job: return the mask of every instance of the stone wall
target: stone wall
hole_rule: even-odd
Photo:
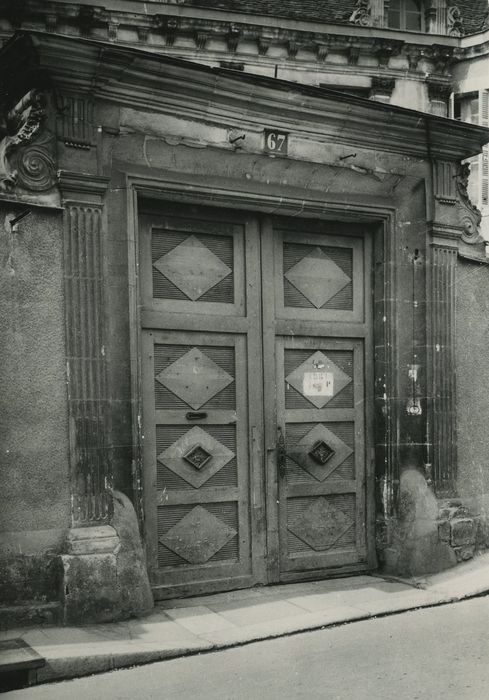
[[[62,213],[2,202],[0,209],[0,354],[0,421],[2,426],[0,471],[0,569],[2,573],[0,596],[2,600],[13,603],[26,599],[51,599],[56,596],[57,568],[50,563],[62,546],[66,530],[70,524],[70,501],[64,353],[63,281],[62,272]],[[31,213],[12,228],[9,220],[29,209]]]
[[[489,408],[488,396],[489,376],[489,267],[459,260],[457,287],[457,378],[458,428],[458,492],[475,516],[479,516],[486,529],[489,518],[489,459],[488,442]],[[486,533],[483,538],[486,547],[489,543]]]

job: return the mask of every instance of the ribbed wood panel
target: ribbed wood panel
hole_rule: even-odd
[[[351,351],[335,351],[323,349],[318,345],[317,350],[321,351],[347,375],[352,377],[353,355]],[[308,359],[313,353],[309,350],[286,349],[285,354],[284,376],[286,377],[295,369]],[[303,409],[313,407],[311,403],[295,389],[286,382],[285,385],[285,409]],[[353,383],[350,383],[327,403],[327,408],[349,408],[353,407]]]
[[[194,347],[198,347],[200,351],[228,373],[231,377],[235,377],[235,363],[234,348],[228,347],[181,345],[170,345],[156,344],[155,349],[154,362],[155,376],[181,358]],[[190,406],[155,379],[155,409],[188,409]],[[234,382],[219,392],[203,405],[202,408],[234,409],[236,405],[236,393],[235,384]]]
[[[194,487],[165,466],[157,459],[157,490],[194,490]],[[172,426],[156,426],[156,457],[161,453],[189,431],[189,426],[170,425]],[[237,486],[238,478],[236,456],[218,472],[205,482],[200,488],[212,488],[218,486]],[[205,425],[204,430],[229,449],[236,455],[236,425],[221,425],[217,426]]]
[[[283,262],[284,274],[313,251],[318,248],[344,272],[352,281],[348,284],[334,296],[320,307],[324,309],[353,310],[353,255],[352,248],[338,247],[314,246],[285,242],[283,248]],[[284,277],[284,307],[315,308],[314,304],[308,299]]]
[[[331,540],[331,545],[322,547],[320,551],[333,551],[347,547],[351,548],[355,546],[355,522],[356,518],[355,507],[355,496],[351,494],[331,495],[323,497],[331,508],[345,516],[345,526],[337,528],[339,533],[343,530],[347,531],[338,535],[338,539],[334,535]],[[290,498],[287,502],[287,526],[290,527],[293,521],[306,514],[317,499],[300,497],[298,498]],[[299,553],[309,553],[312,551],[319,551],[305,541],[308,537],[307,531],[304,531],[304,540],[287,529],[287,546],[290,554]],[[318,528],[322,523],[318,522]]]
[[[157,514],[157,530],[159,539],[165,535],[172,527],[177,526],[180,521],[194,509],[194,505],[181,504],[183,505],[159,507]],[[226,525],[234,529],[238,533],[239,528],[238,521],[238,511],[236,502],[218,502],[204,505],[204,509],[216,517]],[[180,566],[189,566],[189,562],[159,542],[158,551],[158,568]],[[218,562],[237,559],[239,555],[239,543],[238,534],[211,557],[207,562]]]
[[[311,423],[304,423],[292,424],[288,423],[286,427],[286,444],[289,451],[317,424]],[[326,422],[322,424],[330,430],[347,445],[354,450],[354,423],[346,422],[330,423]],[[289,483],[314,483],[314,477],[301,467],[291,458],[287,456],[286,470],[287,468],[286,478]],[[353,452],[326,478],[331,480],[346,479],[346,480],[353,479],[355,475],[355,457]]]
[[[159,229],[153,229],[151,241],[151,254],[153,263],[167,254],[189,238],[189,233],[175,230]],[[221,236],[199,233],[201,234],[192,234],[215,255],[233,271],[233,238],[229,236]],[[157,299],[165,299],[188,300],[188,296],[165,276],[153,266],[152,270],[153,284],[153,296]],[[195,303],[202,302],[218,302],[230,304],[234,303],[234,276],[232,272],[228,276],[198,298]],[[195,260],[195,265],[199,267],[199,260]]]

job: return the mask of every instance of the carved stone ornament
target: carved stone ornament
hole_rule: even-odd
[[[371,11],[370,0],[357,0],[356,6],[354,10],[349,19],[349,22],[361,26],[371,26],[372,24]]]
[[[429,55],[434,65],[434,73],[444,74],[448,71],[450,66],[454,59],[454,47],[450,47],[442,45],[433,44],[429,53]]]
[[[384,96],[391,97],[393,91],[395,86],[395,79],[385,78],[373,76],[372,81],[370,92],[370,97],[382,95]]]
[[[411,71],[416,71],[418,67],[419,62],[424,56],[424,50],[417,47],[409,47],[406,52],[406,56],[408,61],[409,69]]]
[[[442,83],[438,81],[427,80],[428,93],[430,101],[438,101],[446,103],[449,99],[453,91],[451,84]]]
[[[391,57],[400,54],[404,46],[404,42],[395,40],[380,38],[374,38],[374,52],[378,59],[380,69],[381,68],[387,68]]]
[[[4,124],[0,124],[0,129],[3,133],[3,138],[0,144],[0,191],[11,191],[17,186],[36,192],[41,192],[50,189],[55,183],[55,165],[49,149],[49,142],[52,137],[48,134],[44,134],[38,139],[39,133],[46,117],[46,103],[45,96],[33,89],[23,97],[12,110],[8,113]]]
[[[470,200],[468,193],[468,182],[470,174],[470,165],[466,163],[461,163],[458,168],[455,179],[458,195],[457,207],[459,215],[460,222],[463,228],[462,239],[467,243],[474,244],[480,240],[480,225],[482,216],[479,210]]]
[[[460,9],[456,6],[452,6],[447,9],[447,32],[449,36],[462,37],[465,33],[463,23],[462,15]]]

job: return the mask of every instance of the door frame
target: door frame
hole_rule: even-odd
[[[313,199],[304,189],[304,198],[280,197],[276,195],[250,192],[233,186],[216,188],[203,183],[200,178],[189,175],[183,181],[170,177],[162,179],[125,173],[127,206],[129,309],[133,455],[133,476],[134,500],[145,545],[143,477],[142,391],[141,312],[139,297],[138,209],[140,198],[180,203],[246,211],[259,215],[299,216],[303,219],[332,220],[368,225],[372,233],[373,253],[373,346],[375,350],[374,373],[375,381],[371,389],[372,402],[374,409],[367,417],[366,434],[373,437],[366,445],[366,487],[365,500],[368,555],[366,569],[373,569],[377,565],[375,548],[376,494],[384,481],[387,468],[395,469],[397,462],[396,438],[398,430],[397,402],[389,400],[390,410],[384,412],[385,397],[397,397],[396,360],[397,356],[396,331],[396,301],[394,291],[396,287],[395,240],[396,209],[393,200],[376,205],[340,201],[337,197],[332,201]],[[257,453],[257,448],[251,443],[250,451],[255,459],[271,459],[266,450],[264,457]],[[332,571],[331,576],[349,572],[347,566],[338,572]]]

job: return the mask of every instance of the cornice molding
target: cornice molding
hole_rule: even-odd
[[[442,248],[447,250],[456,251],[458,257],[473,262],[489,265],[488,248],[489,243],[480,237],[475,241],[469,243],[464,240],[462,227],[449,224],[445,224],[437,221],[429,221],[428,225],[430,236],[430,246],[433,250]]]
[[[2,52],[23,52],[26,42],[35,44],[42,68],[49,73],[58,91],[64,93],[90,94],[93,99],[100,99],[142,111],[173,115],[200,121],[205,120],[221,126],[257,129],[280,127],[307,137],[313,134],[322,138],[362,145],[366,148],[378,146],[380,132],[384,148],[393,152],[459,161],[479,152],[482,145],[489,140],[489,131],[481,127],[359,98],[329,90],[257,75],[209,67],[138,50],[118,47],[111,44],[45,34],[19,35]]]
[[[291,196],[289,193],[271,194],[262,188],[254,190],[238,190],[231,181],[223,182],[220,186],[210,185],[200,176],[182,177],[174,173],[159,173],[157,178],[125,172],[125,182],[128,190],[134,190],[140,196],[152,199],[167,198],[189,204],[212,202],[217,206],[238,208],[238,209],[293,216],[306,212],[310,215],[323,219],[332,219],[336,221],[361,221],[366,223],[388,221],[390,226],[395,217],[396,211],[395,203],[387,198],[382,198],[382,203],[355,202],[348,198],[348,206],[330,197],[326,208],[324,196],[318,197],[317,191],[308,191],[308,198]]]
[[[486,246],[484,246],[485,249],[474,250],[473,248],[467,249],[458,250],[458,257],[464,260],[484,265],[489,265],[489,258],[487,257]]]
[[[318,62],[325,62],[328,53],[349,52],[350,39],[354,37],[359,55],[378,56],[380,67],[386,65],[391,55],[404,55],[411,71],[413,50],[434,65],[435,71],[440,74],[449,70],[451,62],[463,57],[460,37],[436,34],[437,48],[433,48],[433,34],[400,31],[378,26],[368,26],[364,23],[371,17],[369,0],[360,0],[350,23],[328,24],[286,19],[240,13],[223,12],[169,3],[146,3],[126,3],[127,9],[121,9],[121,3],[104,2],[100,5],[81,2],[50,2],[48,6],[40,0],[26,0],[23,12],[12,26],[12,31],[24,26],[53,33],[70,26],[70,34],[77,31],[79,36],[134,46],[143,45],[150,40],[150,49],[175,53],[189,50],[189,41],[195,42],[194,51],[213,55],[216,51],[216,39],[222,46],[217,53],[240,53],[239,48],[244,41],[248,46],[245,55],[249,55],[249,42],[256,44],[256,56],[265,56],[270,46],[283,50],[285,56],[293,50],[295,59],[311,61],[315,55]],[[440,47],[448,49],[448,60],[443,59],[444,53]],[[379,43],[384,44],[386,48],[379,51]],[[403,50],[391,49],[399,45]],[[176,47],[180,38],[183,44]]]

